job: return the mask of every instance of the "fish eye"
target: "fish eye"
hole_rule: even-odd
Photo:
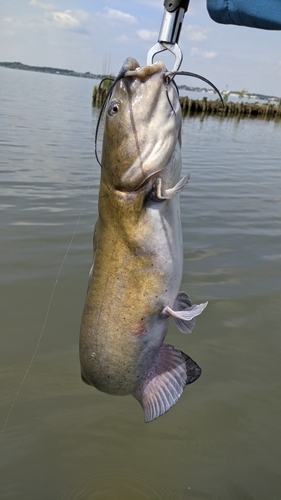
[[[115,100],[111,102],[108,107],[108,114],[111,116],[115,114],[119,111],[120,103],[119,101]]]

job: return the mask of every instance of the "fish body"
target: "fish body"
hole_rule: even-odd
[[[94,233],[93,263],[81,325],[80,340],[80,356],[82,379],[87,383],[106,393],[114,395],[133,395],[143,406],[146,421],[151,421],[166,412],[179,398],[186,384],[196,380],[201,372],[200,367],[185,354],[163,343],[168,327],[169,317],[174,316],[176,322],[182,331],[190,332],[194,324],[194,316],[199,315],[206,305],[192,306],[189,297],[179,290],[182,277],[183,259],[182,237],[179,202],[179,194],[188,182],[188,175],[180,180],[181,166],[181,112],[176,87],[172,83],[167,86],[164,79],[165,67],[161,62],[142,68],[130,57],[125,62],[107,107],[103,145],[99,201],[99,214]]]

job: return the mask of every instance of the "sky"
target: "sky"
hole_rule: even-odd
[[[82,72],[118,74],[124,60],[129,56],[136,58],[140,65],[145,65],[148,51],[157,41],[164,10],[163,0],[0,0],[0,62],[20,62],[28,65],[57,67]],[[247,88],[249,93],[257,93],[281,97],[281,31],[270,31],[227,25],[220,25],[211,20],[208,14],[205,0],[190,0],[189,8],[185,16],[179,43],[184,55],[181,70],[198,73],[209,79],[221,90],[240,90]],[[177,83],[189,85],[206,86],[202,82],[186,79]],[[164,58],[165,65],[171,70],[174,62],[173,58]]]

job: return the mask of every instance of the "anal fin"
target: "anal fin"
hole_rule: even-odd
[[[191,358],[181,351],[176,349],[170,345],[163,344],[159,349],[153,365],[148,373],[146,378],[137,390],[133,395],[140,403],[144,411],[144,419],[146,423],[155,419],[167,412],[179,399],[186,385],[195,381],[201,374],[201,369]]]
[[[163,312],[173,317],[176,325],[182,333],[191,333],[195,325],[195,317],[201,314],[208,304],[208,302],[197,305],[193,305],[189,297],[184,291],[179,292],[174,304],[173,309],[167,306]]]

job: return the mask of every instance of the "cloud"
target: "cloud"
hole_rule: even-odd
[[[49,9],[52,10],[56,9],[56,6],[54,4],[48,3],[44,3],[37,0],[30,0],[29,3],[29,5],[41,8],[47,10]]]
[[[15,32],[14,34],[14,31],[9,30],[5,30],[5,29],[1,31],[1,35],[5,37],[8,36],[6,37],[10,36],[14,36]]]
[[[186,36],[187,39],[194,42],[204,42],[208,40],[207,33],[211,30],[208,28],[200,28],[195,26],[189,25],[185,28],[184,27],[184,32]]]
[[[63,29],[69,30],[78,31],[88,32],[88,27],[87,27],[89,15],[85,11],[79,10],[67,10],[63,12],[59,11],[52,13],[52,18],[55,23],[56,27]]]
[[[129,40],[128,36],[124,35],[122,35],[116,38],[116,40],[120,42],[126,42],[126,44]]]
[[[212,59],[217,57],[217,53],[213,51],[200,51],[198,48],[194,47],[191,50],[191,56],[194,57],[198,57],[208,59]]]
[[[159,2],[159,0],[138,0],[138,2],[139,4],[148,6],[150,8],[155,8],[155,9],[163,11],[163,3]]]
[[[71,28],[79,26],[79,21],[72,15],[71,10],[68,10],[64,12],[54,12],[53,14],[53,18],[59,27],[64,28]]]
[[[206,58],[207,59],[212,59],[217,57],[217,53],[214,51],[206,51],[202,53],[202,57]]]
[[[9,28],[19,28],[25,25],[22,19],[18,17],[19,18],[13,17],[6,17],[4,20],[4,22],[8,24]],[[11,32],[10,33],[11,35]]]
[[[155,44],[158,39],[158,37],[159,33],[155,31],[151,31],[144,29],[140,30],[138,30],[137,33],[140,38],[145,41],[153,42],[154,40]]]
[[[136,18],[130,14],[117,10],[106,7],[106,12],[107,12],[105,16],[110,19],[115,21],[119,21],[126,22],[132,24],[137,24],[138,22]]]

